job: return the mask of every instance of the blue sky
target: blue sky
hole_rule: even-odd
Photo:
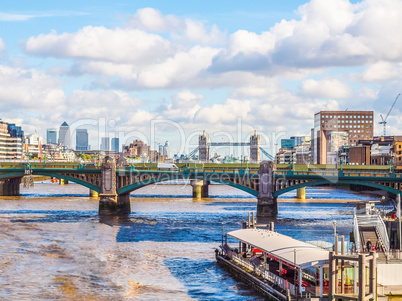
[[[90,130],[90,143],[95,149],[99,138],[109,132],[110,137],[119,136],[124,144],[133,139],[145,139],[154,146],[170,139],[173,152],[191,149],[199,132],[205,129],[214,140],[245,140],[256,129],[264,138],[268,150],[279,139],[294,135],[307,134],[312,126],[314,113],[323,110],[375,110],[374,116],[379,122],[379,114],[386,114],[397,94],[401,92],[402,54],[402,42],[396,34],[402,25],[402,2],[395,0],[375,1],[313,0],[308,2],[298,1],[78,1],[4,1],[0,11],[0,119],[21,124],[27,133],[37,132],[44,135],[46,128],[57,127],[65,120],[74,128],[85,127]],[[402,123],[399,116],[402,103],[397,103],[388,120],[387,134],[400,134]],[[380,134],[382,129],[377,125],[376,134]]]

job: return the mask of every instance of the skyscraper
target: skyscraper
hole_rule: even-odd
[[[119,138],[112,138],[111,141],[111,151],[119,152]]]
[[[59,144],[65,146],[69,148],[70,146],[70,133],[68,124],[65,122],[60,126],[59,133]]]
[[[88,133],[87,129],[77,129],[76,132],[76,150],[80,150],[84,151],[89,150],[88,147]]]
[[[170,142],[166,141],[164,146],[163,147],[163,155],[167,157],[165,158],[169,158],[170,152],[169,143]]]
[[[47,144],[51,144],[56,145],[57,143],[57,129],[55,128],[48,128],[47,131]]]
[[[102,136],[101,141],[100,149],[104,151],[109,151],[110,149],[110,141],[109,137],[103,137]]]

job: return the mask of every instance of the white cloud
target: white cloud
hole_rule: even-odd
[[[318,98],[350,98],[353,94],[353,90],[346,85],[340,81],[336,79],[329,79],[317,80],[309,79],[302,82],[302,86],[301,89],[303,94],[310,96]]]
[[[150,7],[138,9],[134,16],[129,19],[128,24],[129,27],[135,28],[147,31],[158,32],[170,32],[174,40],[188,41],[193,42],[197,42],[203,44],[223,44],[226,40],[226,33],[220,31],[216,25],[212,25],[208,30],[205,22],[188,18],[184,19],[173,15],[164,15],[159,11]]]
[[[378,62],[368,66],[364,72],[363,72],[361,77],[363,81],[368,82],[376,82],[388,80],[398,77],[401,73],[401,64],[397,64],[389,62],[384,61],[380,61]]]
[[[4,51],[6,47],[6,46],[3,40],[0,38],[0,52]]]
[[[36,15],[32,15],[14,14],[9,14],[0,12],[0,21],[25,21],[30,19],[36,17]]]
[[[16,69],[0,65],[0,82],[2,83],[0,86],[0,107],[2,112],[17,110],[18,111],[24,110],[33,111],[37,111],[39,107],[44,110],[52,110],[62,108],[64,103],[65,97],[64,93],[60,86],[60,82],[52,78],[45,74],[35,70]]]
[[[178,30],[184,26],[184,22],[179,18],[173,15],[169,15],[163,16],[161,12],[151,7],[146,8],[138,9],[134,16],[131,17],[128,22],[128,25],[134,28],[138,28],[140,29],[158,32],[165,32],[174,31]]]
[[[135,98],[124,92],[115,90],[111,90],[98,92],[99,91],[75,90],[68,98],[68,116],[71,118],[106,118],[115,120],[128,119],[129,115],[127,109],[134,113],[142,105],[142,101],[136,98]]]
[[[135,29],[123,29],[117,28],[112,30],[104,27],[99,27],[87,26],[75,33],[64,33],[59,35],[55,32],[47,34],[42,34],[36,37],[29,38],[25,45],[25,51],[30,54],[59,57],[95,60],[102,60],[107,62],[122,63],[130,63],[139,66],[145,65],[149,62],[153,61],[157,62],[162,61],[174,53],[171,43],[160,36]]]

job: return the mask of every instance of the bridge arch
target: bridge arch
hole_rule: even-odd
[[[340,180],[335,183],[327,180],[318,180],[316,181],[308,182],[299,184],[292,186],[287,187],[283,189],[276,191],[273,193],[273,197],[276,198],[283,194],[287,192],[301,188],[308,187],[323,185],[338,184],[353,184],[358,185],[375,188],[389,192],[390,192],[396,195],[398,194],[402,194],[402,191],[400,191],[394,188],[382,185],[375,183],[368,182],[364,182],[349,180]]]
[[[168,178],[166,176],[155,178],[151,178],[147,180],[135,183],[132,184],[121,188],[117,190],[117,193],[120,194],[129,193],[133,191],[152,184],[163,182],[171,180],[177,180],[177,176],[173,175]],[[234,183],[229,181],[216,178],[214,178],[212,182],[216,182],[233,187],[248,193],[256,197],[258,196],[258,192],[250,188]],[[205,177],[202,177],[198,178],[192,178],[184,179],[184,178],[181,180],[201,180],[208,181],[210,180],[203,178]]]

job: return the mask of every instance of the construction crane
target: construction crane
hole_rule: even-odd
[[[380,116],[382,120],[379,124],[383,124],[383,135],[386,136],[386,127],[387,119],[394,106],[398,99],[401,94],[399,93],[393,103],[390,109],[385,118],[385,120],[381,114],[380,115]]]

